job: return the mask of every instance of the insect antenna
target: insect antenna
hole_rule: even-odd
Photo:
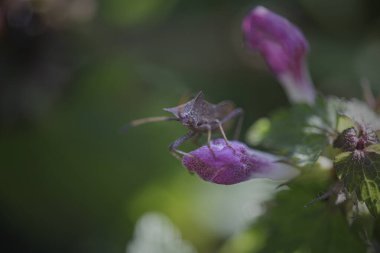
[[[143,124],[156,122],[169,121],[177,121],[179,120],[175,117],[160,116],[158,117],[150,117],[139,119],[134,120],[130,122],[120,129],[121,132],[127,132],[130,128],[139,126]]]

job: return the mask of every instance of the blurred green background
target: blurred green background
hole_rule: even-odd
[[[376,0],[298,0],[292,1],[212,0],[4,0],[0,5],[0,252],[125,252],[127,243],[132,241],[136,221],[145,213],[153,211],[163,213],[180,230],[183,238],[199,252],[217,252],[224,247],[226,239],[233,237],[262,211],[261,201],[268,198],[274,192],[275,184],[265,181],[254,181],[228,187],[209,184],[186,172],[179,162],[169,154],[167,146],[186,131],[180,124],[169,122],[141,126],[123,134],[118,130],[130,120],[143,117],[165,115],[161,108],[177,105],[185,97],[203,89],[208,100],[215,103],[229,98],[246,111],[244,130],[257,119],[280,107],[287,106],[287,100],[281,88],[258,55],[250,52],[244,47],[239,23],[251,8],[260,4],[286,16],[303,30],[311,45],[309,65],[314,82],[321,93],[347,97],[361,97],[359,82],[362,78],[368,79],[376,92],[380,92],[380,2]],[[243,237],[238,245],[244,249],[245,243],[252,247],[253,241]],[[248,237],[260,241],[260,234]],[[194,147],[189,143],[184,149]]]

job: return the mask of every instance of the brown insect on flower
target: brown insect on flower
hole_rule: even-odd
[[[234,138],[238,138],[242,124],[243,118],[243,110],[240,108],[236,108],[234,104],[230,101],[223,101],[217,104],[208,103],[204,98],[204,94],[201,90],[192,100],[178,106],[169,108],[164,108],[165,111],[172,113],[175,117],[152,117],[134,120],[128,124],[127,128],[138,126],[145,123],[165,121],[178,121],[190,130],[183,136],[179,138],[169,145],[169,149],[172,154],[180,159],[179,155],[187,155],[187,153],[178,149],[181,144],[192,138],[199,138],[203,133],[207,134],[207,141],[209,148],[213,131],[220,131],[227,145],[230,146],[223,127],[223,124],[235,118],[238,118]]]

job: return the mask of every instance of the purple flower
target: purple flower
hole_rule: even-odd
[[[315,90],[310,77],[305,59],[309,48],[308,43],[301,31],[286,19],[274,13],[262,6],[258,6],[243,20],[242,27],[245,36],[246,42],[251,49],[258,50],[265,60],[271,70],[282,84],[291,102],[298,103],[304,103],[313,104],[315,99]]]
[[[346,129],[338,135],[337,139],[333,142],[334,147],[339,148],[345,151],[355,151],[357,150],[362,151],[367,147],[371,145],[377,144],[380,142],[377,136],[375,131],[365,125],[357,124],[357,128],[353,127]]]
[[[281,162],[279,157],[266,153],[250,149],[244,144],[237,141],[230,141],[230,148],[223,139],[218,139],[211,142],[211,151],[207,145],[190,152],[190,155],[184,157],[182,161],[185,167],[191,172],[195,172],[203,179],[210,182],[227,185],[239,183],[254,178],[267,178],[277,180],[286,180],[292,178],[298,174],[297,170],[291,166]]]

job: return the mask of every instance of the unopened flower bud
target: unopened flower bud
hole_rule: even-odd
[[[276,75],[277,79],[281,82],[291,102],[298,103],[303,103],[314,104],[316,93],[310,77],[305,59],[308,51],[308,43],[301,31],[286,19],[261,6],[254,8],[251,12],[243,21],[242,27],[246,41],[249,47],[260,52],[272,72]]]
[[[334,147],[339,148],[345,151],[349,151],[362,150],[371,145],[379,143],[379,140],[376,134],[372,129],[362,125],[359,125],[357,129],[353,127],[346,129],[341,133],[339,135],[335,141],[333,142]]]
[[[334,142],[333,145],[334,147],[339,148],[345,151],[354,151],[358,142],[358,138],[356,129],[353,127],[346,129],[340,134]]]
[[[250,149],[244,144],[237,141],[230,141],[228,146],[224,139],[218,139],[211,142],[210,148],[206,145],[199,148],[189,153],[189,155],[184,157],[182,161],[184,165],[190,172],[194,172],[200,176],[203,180],[219,184],[229,185],[238,183],[255,178],[267,178],[277,180],[289,180],[298,174],[297,170],[291,166],[280,161],[281,158],[274,155]]]

